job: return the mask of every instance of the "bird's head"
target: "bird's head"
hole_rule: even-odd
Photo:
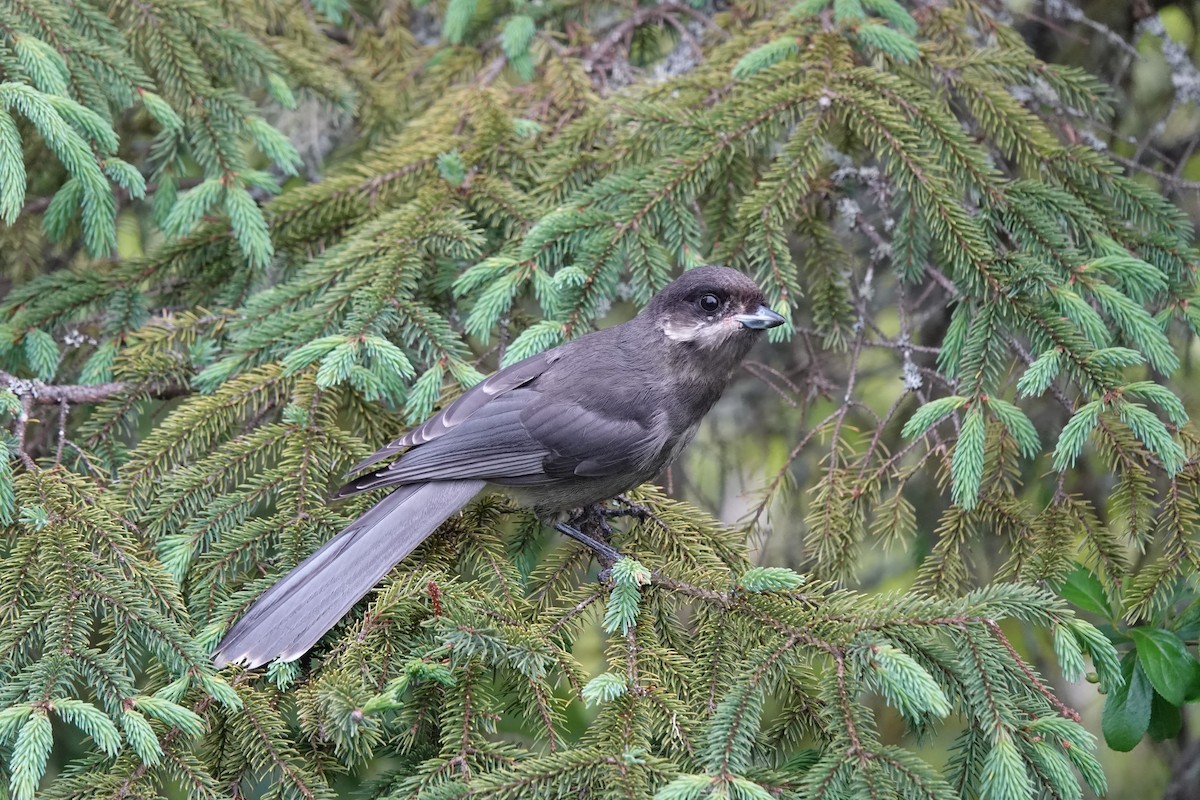
[[[762,292],[751,278],[738,271],[722,266],[704,266],[687,271],[652,298],[644,312],[669,341],[689,344],[698,351],[717,351],[736,343],[741,356],[761,331],[784,324],[784,317],[767,307]]]

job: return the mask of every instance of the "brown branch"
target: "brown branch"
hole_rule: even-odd
[[[670,18],[673,13],[687,13],[683,5],[673,2],[665,2],[658,5],[639,8],[611,29],[606,36],[598,41],[583,54],[582,64],[584,72],[590,74],[609,57],[622,41],[628,38],[636,28],[652,20],[666,21],[675,25],[678,31],[681,27],[677,21]]]
[[[581,614],[590,606],[603,597],[602,592],[598,591],[593,593],[578,603],[552,625],[547,630],[547,635],[553,635],[573,618]]]
[[[59,416],[58,435],[55,462],[55,466],[61,465],[66,441],[66,422],[69,411],[69,403],[64,399],[59,401]]]
[[[507,62],[507,57],[503,54],[493,59],[487,67],[481,74],[479,81],[480,88],[486,88],[492,85],[502,72]]]
[[[187,386],[167,384],[142,384],[126,382],[112,382],[96,385],[60,384],[48,384],[40,380],[19,378],[0,369],[0,390],[7,389],[18,398],[21,408],[12,425],[17,455],[28,470],[36,470],[36,463],[26,448],[29,421],[34,407],[55,405],[59,407],[57,446],[55,452],[55,464],[61,464],[64,449],[68,442],[66,436],[66,420],[71,404],[93,404],[116,396],[147,392],[159,399],[176,397],[189,393]]]
[[[1003,647],[1037,691],[1064,717],[1078,723],[1081,719],[1078,712],[1064,704],[1038,677],[1024,660],[1017,652],[996,621],[991,619],[984,619],[984,625]]]
[[[36,470],[36,464],[26,450],[27,426],[32,406],[32,400],[26,396],[20,397],[21,409],[15,421],[13,431],[17,453],[25,467],[30,470]]]
[[[23,403],[27,399],[31,405],[49,405],[97,403],[115,396],[142,391],[150,391],[155,398],[164,399],[182,396],[190,391],[187,387],[168,384],[164,385],[142,384],[127,382],[111,382],[94,385],[68,384],[47,384],[39,380],[19,378],[0,369],[0,387],[10,389]]]
[[[796,384],[779,371],[768,365],[759,361],[747,360],[743,362],[743,368],[761,381],[769,388],[778,394],[781,399],[793,408],[797,408],[798,404],[789,393],[772,381],[773,377],[784,383],[791,392],[796,395],[802,395],[802,390]]]
[[[731,597],[726,593],[703,588],[667,576],[656,570],[651,572],[651,581],[652,585],[661,587],[669,591],[693,597],[711,602],[723,607],[730,606]]]

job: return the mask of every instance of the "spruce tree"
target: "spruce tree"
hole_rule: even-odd
[[[28,0],[0,8],[0,265],[13,286],[0,305],[0,409],[7,427],[0,474],[0,777],[11,797],[334,797],[352,776],[376,798],[699,797],[1074,797],[1106,787],[1095,740],[1012,636],[1024,626],[1045,632],[1066,680],[1092,675],[1109,697],[1104,732],[1112,746],[1134,745],[1149,726],[1151,697],[1176,710],[1200,690],[1200,667],[1185,647],[1187,587],[1199,567],[1197,437],[1169,380],[1198,325],[1195,246],[1188,217],[1101,148],[1110,89],[1083,71],[1040,61],[992,4],[963,0],[908,5],[886,0],[628,4],[467,0],[426,3]],[[263,590],[379,497],[327,502],[345,469],[497,367],[572,338],[643,303],[682,268],[723,262],[753,275],[790,324],[771,333],[775,348],[808,365],[802,384],[765,364],[751,367],[793,401],[789,444],[743,527],[729,527],[653,486],[628,498],[650,510],[617,529],[624,560],[602,575],[586,550],[552,535],[501,496],[477,500],[398,568],[304,659],[256,672],[212,669],[208,651]],[[910,590],[883,594],[854,589],[862,552],[880,541],[904,547],[933,532],[935,543]],[[773,519],[805,547],[805,572],[751,561],[746,532]],[[1108,508],[1076,487],[1082,463],[1114,475]],[[904,380],[892,403],[877,409],[861,383],[880,369]],[[918,744],[941,730],[959,731],[944,766],[925,761]],[[888,707],[906,723],[909,737],[887,736],[874,711]]]

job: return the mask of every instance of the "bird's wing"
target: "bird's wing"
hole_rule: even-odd
[[[563,354],[560,347],[537,354],[496,372],[463,394],[440,412],[404,434],[352,468],[349,472],[355,473],[395,455],[406,448],[427,443],[440,437],[470,418],[495,398],[527,384],[538,377]]]
[[[662,449],[661,437],[657,436],[650,417],[617,416],[573,401],[551,401],[535,388],[519,388],[491,400],[485,411],[465,420],[439,438],[417,447],[389,466],[350,482],[342,491],[343,495],[388,486],[431,481],[476,479],[501,484],[512,483],[531,487],[571,477],[596,477],[627,472],[635,475]]]
[[[651,409],[625,407],[620,411],[587,404],[562,402],[547,404],[524,415],[523,423],[532,439],[536,441],[546,454],[543,464],[544,471],[549,478],[582,477],[601,477],[624,473],[637,474],[661,451],[665,438],[655,425],[656,419]]]

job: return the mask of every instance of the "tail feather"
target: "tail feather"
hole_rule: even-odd
[[[389,485],[387,473],[389,467],[384,467],[350,480],[342,486],[332,495],[332,499],[340,499],[352,496]]]
[[[224,637],[212,657],[218,667],[237,662],[252,668],[276,658],[290,662],[308,650],[399,561],[409,554],[446,519],[465,504],[486,484],[478,479],[427,483],[401,487],[374,506],[266,591]]]

